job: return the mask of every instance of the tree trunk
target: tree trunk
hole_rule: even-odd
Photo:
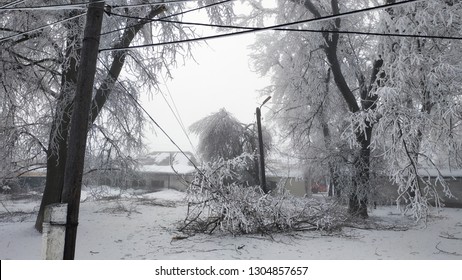
[[[370,137],[365,137],[362,132],[358,136],[360,144],[360,153],[355,163],[355,171],[356,173],[353,179],[353,189],[350,194],[349,201],[349,207],[348,212],[352,215],[356,217],[367,218],[368,216],[367,208],[368,196],[368,192],[370,188]],[[366,131],[371,131],[372,127],[366,129]]]
[[[362,87],[360,103],[358,102],[358,98],[354,95],[342,71],[342,67],[337,53],[340,33],[334,32],[340,30],[341,18],[335,18],[329,28],[334,33],[323,32],[324,44],[323,48],[333,76],[334,81],[340,94],[347,105],[350,113],[356,113],[362,110],[374,110],[376,105],[377,95],[370,95],[378,81],[379,73],[383,63],[382,59],[378,59],[374,62],[369,87]],[[372,134],[373,124],[364,120],[366,123],[365,131],[355,131],[356,135],[357,141],[360,146],[359,153],[355,166],[355,174],[353,182],[353,187],[350,193],[349,202],[349,213],[365,218],[367,217],[367,191],[369,187],[370,159],[370,146]],[[321,12],[312,1],[306,0],[301,2],[305,8],[312,13],[315,18],[321,17]],[[339,0],[330,0],[331,4],[332,14],[340,14]],[[387,3],[395,1],[393,0],[387,0]]]
[[[355,168],[355,175],[353,180],[353,184],[349,199],[349,207],[348,212],[352,215],[358,217],[367,218],[367,191],[369,184],[370,146],[369,148],[372,126],[370,123],[366,128],[366,132],[356,132],[357,136],[357,140],[360,145],[359,155],[354,166]],[[336,85],[351,112],[355,113],[361,110],[356,100],[356,98],[350,89],[342,72],[337,53],[337,40],[334,41],[330,40],[325,50],[327,58],[331,66],[333,76]]]
[[[66,40],[66,51],[63,58],[64,62],[62,71],[61,84],[61,92],[57,102],[57,106],[52,125],[48,142],[47,159],[47,170],[45,187],[35,225],[35,228],[42,233],[42,226],[44,215],[44,210],[47,205],[60,202],[63,187],[65,164],[67,156],[67,141],[70,122],[70,117],[72,113],[73,99],[73,93],[77,80],[77,71],[80,52],[80,34],[79,30],[71,31],[78,26],[78,19],[74,19],[66,24],[69,34]],[[75,16],[77,12],[71,12],[69,16]]]
[[[61,133],[61,137],[54,137],[50,134],[50,142],[47,153],[47,168],[45,188],[39,210],[36,220],[35,227],[39,232],[42,232],[42,227],[45,207],[50,204],[56,203],[60,202],[63,187],[65,163],[67,155],[67,138],[69,122],[61,121],[59,130]],[[54,151],[52,145],[56,146]]]

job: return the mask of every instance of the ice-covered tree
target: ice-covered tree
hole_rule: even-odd
[[[198,152],[199,152],[204,161],[212,161],[220,159],[218,158],[230,159],[240,155],[244,152],[248,152],[252,153],[256,147],[253,133],[243,124],[224,108],[223,108],[216,112],[211,114],[194,123],[190,127],[191,131],[199,136]]]
[[[8,95],[17,108],[13,127],[15,131],[24,131],[14,145],[16,151],[39,150],[31,160],[38,158],[47,165],[47,180],[36,227],[40,229],[44,206],[60,201],[63,188],[63,182],[70,117],[72,113],[73,97],[76,82],[85,5],[76,0],[58,1],[19,1],[2,4],[1,15],[0,63],[3,70],[0,75],[2,95]],[[157,48],[126,49],[100,52],[91,112],[89,119],[92,124],[90,134],[91,144],[88,146],[95,157],[102,158],[106,155],[111,154],[111,160],[127,158],[134,149],[140,147],[143,117],[134,99],[138,99],[141,92],[147,89],[157,90],[161,75],[170,78],[170,70],[181,59],[191,55],[191,44],[168,44]],[[212,5],[214,1],[206,0],[193,3],[177,3],[163,4],[162,1],[111,0],[106,2],[106,10],[100,42],[101,49],[124,48],[145,42],[166,42],[186,39],[195,35],[194,30],[175,23],[152,21],[161,17],[169,17],[178,20],[190,9],[203,6],[213,21],[226,22],[232,12],[232,4]],[[64,5],[65,9],[33,8],[39,6],[62,5],[77,4],[76,8]],[[30,145],[19,148],[18,143]],[[30,9],[13,9],[18,7],[29,7]]]
[[[369,188],[370,166],[370,135],[374,124],[366,119],[361,121],[366,124],[362,129],[351,129],[355,147],[349,155],[341,154],[341,147],[345,146],[343,135],[351,123],[348,116],[355,115],[374,108],[376,96],[374,92],[382,62],[375,54],[372,47],[376,45],[376,39],[350,35],[342,35],[337,32],[345,28],[365,28],[364,22],[374,22],[374,17],[366,14],[353,18],[338,18],[334,20],[317,23],[298,25],[299,29],[314,29],[327,32],[278,32],[262,35],[255,47],[254,59],[257,70],[263,74],[271,74],[273,78],[273,90],[276,97],[277,111],[281,115],[279,121],[285,130],[290,129],[288,134],[297,145],[313,146],[314,132],[318,132],[323,143],[323,150],[341,157],[349,167],[351,181],[348,185],[349,212],[367,218],[367,192]],[[269,11],[275,13],[271,15],[279,24],[303,19],[315,18],[361,8],[367,6],[368,1],[351,1],[347,2],[331,1],[282,1],[277,1],[277,8]]]
[[[217,112],[213,113],[194,123],[190,126],[190,130],[199,136],[199,141],[198,150],[203,160],[208,162],[225,161],[238,157],[245,153],[250,154],[254,154],[258,148],[258,138],[254,124],[247,125],[240,122],[229,112],[222,108]],[[249,162],[247,168],[239,172],[249,173],[245,180],[252,184],[259,182],[258,177],[258,167],[256,155],[253,160]],[[271,138],[268,132],[264,130],[265,153],[271,145]]]
[[[256,69],[263,74],[270,74],[273,78],[273,84],[270,90],[275,94],[277,101],[278,122],[297,145],[304,144],[312,155],[323,141],[326,154],[342,156],[346,164],[342,167],[351,178],[340,183],[348,190],[349,212],[366,218],[368,197],[371,190],[371,171],[374,157],[385,163],[380,169],[400,185],[400,194],[411,193],[410,200],[418,219],[430,203],[426,195],[430,194],[437,198],[435,190],[427,184],[424,191],[419,185],[422,180],[418,175],[419,157],[431,160],[430,155],[443,143],[446,150],[458,149],[454,127],[460,120],[460,78],[460,65],[456,58],[460,50],[454,41],[443,39],[424,39],[411,36],[398,38],[394,36],[384,37],[372,35],[346,33],[341,31],[355,31],[391,34],[395,33],[417,35],[460,36],[460,5],[458,1],[425,1],[419,4],[413,3],[397,8],[382,9],[317,23],[299,24],[296,28],[315,30],[320,32],[276,32],[262,35],[256,45],[254,58]],[[257,17],[264,14],[280,23],[316,18],[365,8],[375,3],[368,1],[342,1],[278,0],[276,9],[263,9],[259,1],[254,1],[261,11],[253,14]],[[389,0],[374,4],[391,4],[396,1]],[[346,142],[350,148],[348,153],[342,150]]]
[[[404,37],[396,38],[392,37],[384,38],[381,42],[381,56],[384,62],[382,86],[377,90],[378,100],[377,110],[373,114],[378,121],[373,137],[373,145],[382,146],[384,151],[383,155],[387,163],[388,173],[399,186],[400,197],[407,203],[406,209],[419,219],[427,211],[430,199],[439,205],[443,201],[434,185],[441,187],[446,194],[451,195],[439,171],[436,182],[429,181],[427,170],[451,169],[460,168],[460,130],[456,129],[461,124],[462,64],[459,59],[462,50],[457,41],[437,37],[461,37],[462,7],[461,1],[427,1],[413,5],[405,6],[383,14],[381,20],[381,31],[389,33],[394,33],[435,36],[434,38]],[[438,161],[443,156],[446,161]]]

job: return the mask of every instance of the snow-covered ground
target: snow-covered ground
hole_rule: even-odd
[[[82,195],[83,201],[81,205],[76,254],[76,259],[204,259],[320,259],[324,260],[337,259],[462,259],[462,209],[446,209],[433,213],[426,223],[417,224],[399,214],[395,207],[380,207],[371,210],[371,220],[379,222],[383,225],[397,225],[393,230],[377,230],[349,227],[338,233],[328,235],[318,232],[300,232],[288,234],[275,234],[271,237],[258,235],[240,236],[235,237],[223,234],[206,235],[200,234],[188,237],[176,230],[177,224],[185,215],[187,206],[183,203],[184,194],[173,190],[166,190],[154,193],[139,194],[116,191],[109,189],[87,190]],[[41,259],[41,235],[33,229],[36,212],[40,201],[38,195],[11,200],[9,196],[1,195],[0,214],[0,259]]]

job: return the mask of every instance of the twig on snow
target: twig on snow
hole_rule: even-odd
[[[445,232],[444,235],[441,235],[440,233],[439,237],[447,239],[456,240],[462,240],[462,238],[458,237],[456,237],[452,234],[450,234],[447,232]]]
[[[443,250],[437,246],[441,243],[441,241],[439,242],[435,245],[435,247],[439,252],[451,255],[458,256],[462,256],[462,254],[460,254],[456,252],[450,252]]]
[[[12,214],[11,213],[8,209],[1,200],[0,202],[5,209],[8,213],[8,214]]]

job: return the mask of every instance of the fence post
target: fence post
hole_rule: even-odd
[[[64,255],[65,234],[66,230],[67,203],[57,203],[46,206],[44,213],[44,218],[42,236],[42,259],[49,260],[62,260]]]

